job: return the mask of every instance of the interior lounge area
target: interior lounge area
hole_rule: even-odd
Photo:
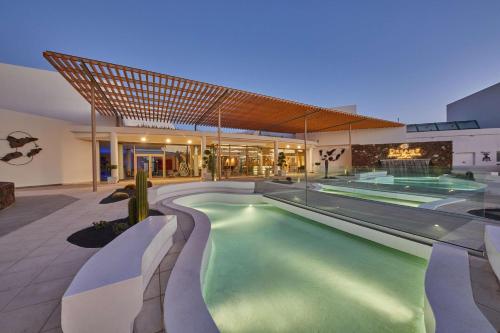
[[[120,127],[99,129],[96,142],[98,158],[96,166],[100,183],[114,183],[124,180],[132,180],[140,169],[145,171],[149,179],[156,181],[174,178],[211,178],[210,168],[204,168],[203,160],[207,153],[217,156],[219,152],[217,138],[214,133],[204,132],[187,131],[181,135],[176,131],[170,134],[167,130],[153,129],[148,129],[147,134],[133,133],[129,132],[138,132],[137,128]],[[252,139],[243,134],[225,133],[221,139],[220,151],[221,171],[221,178],[226,179],[233,177],[269,177],[275,175],[279,172],[284,175],[299,175],[305,173],[306,153],[303,140],[297,139],[260,136],[251,135]],[[91,134],[83,128],[73,129],[77,138],[86,141],[91,141]],[[310,140],[307,151],[312,155],[315,144]],[[283,163],[278,161],[281,152]],[[111,131],[106,134],[100,131]]]

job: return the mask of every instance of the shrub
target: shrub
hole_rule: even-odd
[[[126,223],[116,223],[114,224],[113,225],[113,232],[115,235],[119,235],[125,231],[129,228],[129,225]]]
[[[147,183],[147,188],[149,188],[153,186],[153,183],[152,182],[148,180]]]
[[[473,172],[469,171],[468,170],[465,174],[465,178],[469,180],[474,180],[474,176]]]
[[[288,182],[292,182],[292,178],[290,177],[286,177],[286,179]]]
[[[92,224],[95,229],[97,230],[101,230],[107,227],[108,226],[108,222],[106,221],[100,220],[102,221],[97,222],[93,222]]]
[[[112,199],[117,200],[124,200],[129,198],[129,197],[128,193],[124,192],[122,192],[116,191],[118,192],[114,192],[111,196]]]
[[[137,223],[137,202],[135,197],[131,197],[128,203],[128,213],[129,225],[133,225]]]
[[[129,184],[125,186],[124,189],[127,190],[135,190],[136,187],[135,184]]]

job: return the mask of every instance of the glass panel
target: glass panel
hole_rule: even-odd
[[[331,146],[314,148],[313,159],[307,174],[307,183],[300,176],[301,166],[305,164],[304,150],[291,146],[279,151],[285,155],[286,164],[282,169],[286,172],[284,176],[274,177],[269,181],[256,183],[256,191],[270,198],[291,204],[308,208],[345,221],[401,237],[428,244],[438,241],[460,246],[476,254],[482,254],[484,250],[484,226],[488,223],[496,223],[494,219],[500,220],[499,196],[489,189],[488,175],[463,171],[451,172],[452,159],[451,148],[432,143],[424,147],[431,151],[429,156],[402,154],[403,158],[384,158],[387,163],[355,168],[350,168],[351,154],[347,142],[341,142]],[[459,128],[451,123],[416,124],[414,129],[429,131],[446,130]],[[367,142],[368,148],[354,151],[368,161],[382,159],[380,151]],[[410,150],[420,147],[412,145],[400,145],[394,144],[401,150]],[[249,148],[248,159],[252,158],[253,151]],[[324,158],[325,152],[332,152],[325,159]],[[496,159],[500,161],[500,151]],[[323,155],[318,155],[321,148]]]
[[[417,126],[415,125],[407,125],[407,132],[418,132]]]
[[[100,177],[100,181],[107,181],[108,177],[112,176],[111,175],[111,167],[110,146],[109,142],[104,142],[98,141],[99,147],[99,153]]]
[[[440,123],[436,123],[437,128],[441,131],[452,130],[458,130],[458,127],[456,123],[454,122],[442,122]]]
[[[138,156],[136,157],[137,161],[137,171],[145,171],[148,176],[149,172],[149,156]]]
[[[152,156],[152,177],[163,177],[163,157],[161,156]]]
[[[426,124],[418,124],[416,125],[418,129],[419,132],[433,131],[437,131],[437,128],[435,123],[428,123]]]
[[[469,121],[458,121],[456,122],[459,128],[463,130],[466,129],[479,129],[479,125],[478,125],[477,121],[473,120]]]

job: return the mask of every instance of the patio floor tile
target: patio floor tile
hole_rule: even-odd
[[[148,300],[144,302],[142,309],[134,323],[134,332],[139,333],[155,333],[161,331],[163,328],[163,318],[161,308],[161,302],[160,297],[156,297]]]
[[[0,313],[0,327],[2,332],[11,333],[24,333],[39,332],[47,320],[49,316],[56,307],[59,301],[51,301],[24,307],[13,311],[4,312]]]
[[[60,300],[60,299],[71,282],[72,278],[65,278],[61,279],[39,283],[33,283],[26,287],[9,303],[5,309],[7,311],[16,309],[30,305],[36,304],[52,300]]]
[[[42,269],[36,268],[35,269],[25,270],[20,272],[6,273],[0,273],[0,291],[3,291],[15,288],[23,287],[27,285],[32,282]]]

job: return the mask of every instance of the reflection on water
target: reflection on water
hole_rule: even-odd
[[[204,296],[210,311],[222,332],[424,332],[423,313],[423,284],[426,262],[421,259],[344,233],[315,223],[266,204],[243,205],[209,203],[193,207],[206,213],[211,218],[213,229],[213,247],[204,285]]]

